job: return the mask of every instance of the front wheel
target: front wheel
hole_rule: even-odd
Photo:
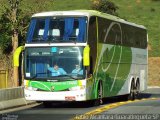
[[[43,106],[47,108],[53,107],[52,106],[52,102],[47,101],[43,101]]]
[[[140,82],[138,80],[136,83],[136,95],[135,95],[137,99],[140,97]]]
[[[103,104],[103,90],[102,83],[100,82],[98,87],[97,94],[97,98],[94,103],[95,106],[99,106],[99,105]]]

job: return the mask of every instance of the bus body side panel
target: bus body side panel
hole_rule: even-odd
[[[135,85],[136,83],[138,78],[139,78],[140,86],[140,91],[145,91],[143,90],[147,89],[147,75],[148,71],[147,66],[147,51],[146,49],[132,48],[132,63],[130,71],[130,73],[127,78],[127,79],[124,84],[120,91],[119,91],[118,95],[129,94],[130,90],[131,82],[133,78],[135,81]]]
[[[129,75],[131,70],[132,60],[132,53],[131,49],[130,49],[126,47],[122,47],[114,45],[105,44],[103,45],[99,45],[103,47],[102,48],[101,54],[99,58],[100,58],[98,70],[97,75],[97,79],[99,79],[103,81],[103,93],[104,97],[114,96],[118,95],[118,93],[121,89],[127,79]]]
[[[98,35],[99,37],[97,51],[97,59],[93,75],[94,83],[98,83],[96,81],[102,80],[103,88],[103,96],[106,97],[120,95],[127,94],[130,92],[130,88],[131,78],[139,78],[140,80],[140,89],[142,90],[146,89],[147,73],[147,51],[146,47],[147,43],[146,35],[146,31],[147,30],[136,27],[122,23],[105,19],[101,18],[98,18]],[[92,88],[94,94],[96,94],[96,87]],[[94,84],[95,87],[98,84]]]

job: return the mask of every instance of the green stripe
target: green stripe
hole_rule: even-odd
[[[78,85],[78,80],[74,81],[70,81],[58,82],[48,82],[38,81],[34,81],[30,80],[29,83],[29,87],[32,87],[37,88],[41,90],[48,91],[53,91],[52,89],[54,88],[54,91],[62,91],[66,90],[72,87],[78,86],[79,84]]]

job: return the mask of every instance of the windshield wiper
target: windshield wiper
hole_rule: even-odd
[[[60,75],[56,77],[70,77],[72,79],[77,80],[78,78],[76,76],[76,78],[71,75],[65,74],[67,75]]]

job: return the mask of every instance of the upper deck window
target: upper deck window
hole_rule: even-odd
[[[55,17],[51,18],[33,18],[31,21],[27,36],[27,43],[42,42],[78,42],[85,42],[86,40],[86,35],[87,21],[86,17]]]

